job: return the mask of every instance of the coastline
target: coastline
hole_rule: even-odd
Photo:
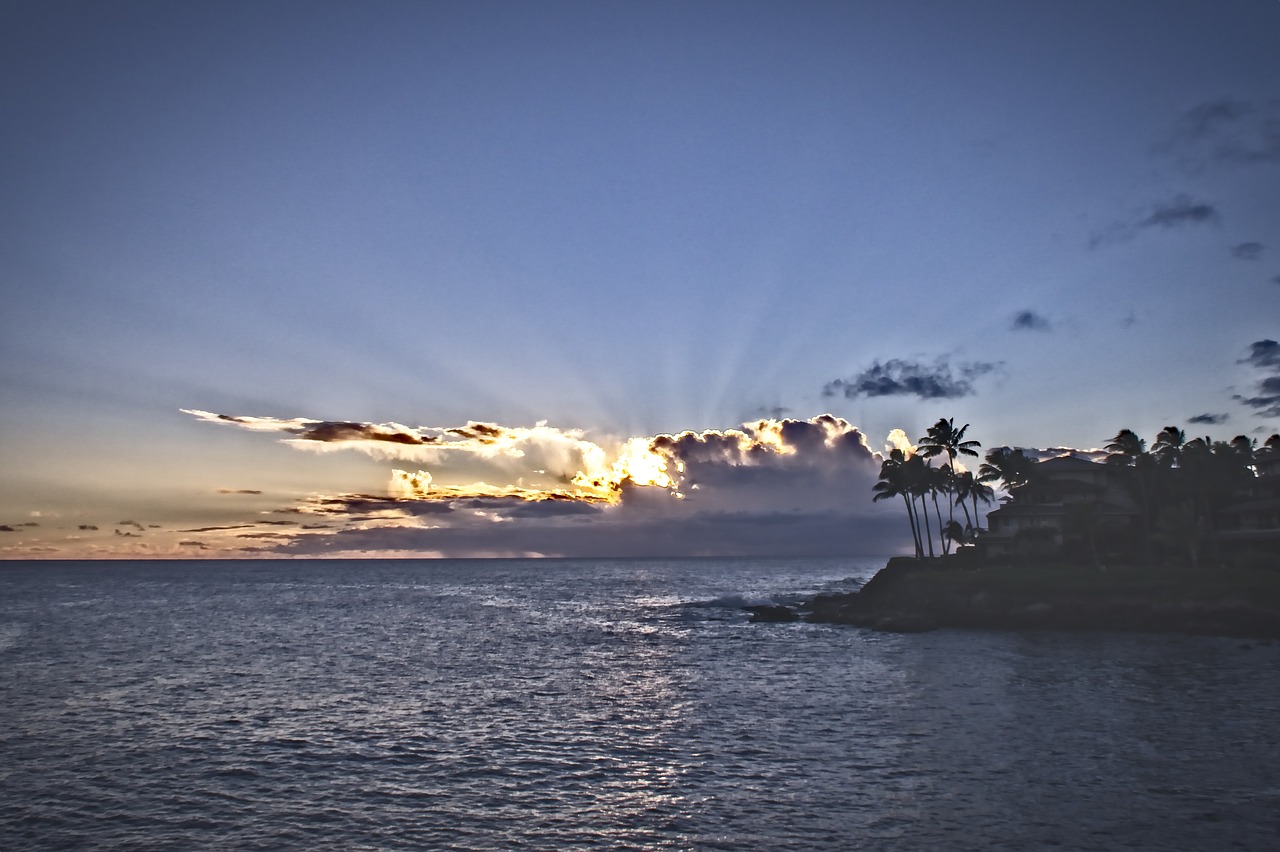
[[[1256,639],[1280,639],[1280,569],[1222,569],[1122,568],[1105,571],[1067,566],[976,565],[956,558],[924,560],[895,556],[856,592],[815,596],[787,615],[778,607],[756,608],[752,621],[785,621],[801,619],[816,623],[839,624],[893,632],[917,632],[943,628],[1002,630],[1105,631],[1184,634]]]

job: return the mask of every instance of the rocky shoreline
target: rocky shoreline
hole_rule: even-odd
[[[1250,575],[1245,582],[1210,574],[1190,576],[1153,573],[1101,575],[1082,570],[1052,572],[1034,568],[996,569],[961,567],[954,562],[893,558],[857,592],[816,596],[795,608],[780,606],[751,607],[753,622],[804,621],[855,626],[893,632],[917,632],[943,628],[1029,630],[1108,631],[1205,635],[1259,639],[1280,639],[1280,570]]]

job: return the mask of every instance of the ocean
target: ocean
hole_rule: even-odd
[[[777,849],[957,850],[1274,849],[1280,846],[1280,644],[1185,636],[941,631],[892,635],[842,626],[749,623],[743,604],[797,601],[817,591],[855,589],[884,559],[773,560],[444,560],[0,563],[0,849]]]

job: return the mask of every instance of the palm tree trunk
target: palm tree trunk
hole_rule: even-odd
[[[925,522],[925,526],[927,534],[926,539],[928,543],[929,558],[935,558],[932,536],[927,509],[927,503],[924,503],[924,496],[921,494],[921,500],[924,505],[924,510],[923,514]]]
[[[937,499],[937,493],[935,489],[932,494],[932,498],[935,509],[935,514],[939,523],[940,533],[940,542],[945,556],[949,553],[949,543],[943,532],[944,529],[940,514],[940,510]]]
[[[907,508],[907,514],[913,538],[913,542],[916,559],[922,558],[923,552],[916,520],[911,502],[908,494],[903,491],[902,496]]]

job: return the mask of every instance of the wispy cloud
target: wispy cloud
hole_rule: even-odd
[[[1039,331],[1046,332],[1052,330],[1052,325],[1049,319],[1045,316],[1029,309],[1025,309],[1015,314],[1010,323],[1011,330],[1020,331]]]
[[[1230,249],[1232,256],[1238,259],[1248,261],[1256,261],[1260,260],[1265,246],[1261,242],[1249,241],[1237,244]]]
[[[1163,230],[1208,224],[1218,224],[1221,220],[1216,204],[1192,198],[1185,194],[1179,194],[1171,199],[1155,203],[1148,209],[1127,220],[1114,223],[1094,233],[1089,240],[1089,248],[1096,248],[1131,241],[1144,232],[1152,229]]]
[[[973,395],[975,380],[994,371],[1001,365],[997,362],[950,362],[946,357],[940,357],[930,363],[915,360],[893,359],[883,362],[877,361],[851,378],[833,380],[824,386],[822,395],[827,398],[841,396],[848,399],[893,396],[915,396],[925,400],[962,398]]]
[[[1228,415],[1219,413],[1205,413],[1193,416],[1187,419],[1187,423],[1199,425],[1217,425],[1228,421]]]
[[[1181,166],[1191,171],[1199,171],[1216,164],[1256,165],[1280,162],[1280,100],[1265,101],[1223,98],[1195,105],[1178,117],[1167,137],[1155,146],[1156,153],[1173,157]]]

